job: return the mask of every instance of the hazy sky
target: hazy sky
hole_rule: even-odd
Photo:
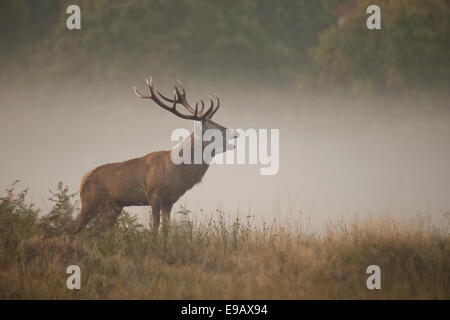
[[[311,217],[312,224],[319,226],[329,219],[362,215],[372,215],[389,212],[398,215],[430,214],[437,219],[450,210],[450,111],[445,107],[416,102],[412,105],[385,98],[344,102],[330,97],[307,96],[275,89],[259,88],[235,90],[216,88],[222,100],[222,107],[215,116],[215,121],[230,128],[280,128],[280,170],[276,176],[259,176],[259,165],[217,165],[210,168],[201,184],[186,193],[175,205],[175,211],[183,203],[197,214],[199,207],[209,212],[222,207],[227,213],[245,216],[250,213],[264,220],[302,213]],[[193,129],[190,121],[180,119],[156,106],[152,101],[136,98],[128,84],[110,94],[77,94],[76,90],[62,90],[55,94],[40,94],[27,96],[19,92],[2,93],[0,128],[0,148],[1,152],[0,187],[4,190],[16,179],[22,180],[20,187],[31,186],[31,197],[45,212],[49,209],[48,188],[54,189],[58,181],[62,181],[75,191],[79,191],[79,183],[84,173],[102,164],[130,159],[155,151],[170,149],[175,143],[170,141],[171,132],[178,127]],[[210,93],[190,84],[187,90],[194,98]],[[144,91],[144,82],[136,84]],[[169,92],[165,86],[157,86],[165,92]],[[144,210],[136,210],[140,215],[144,215]]]

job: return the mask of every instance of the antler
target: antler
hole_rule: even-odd
[[[211,102],[211,104],[207,111],[203,113],[205,105],[202,99],[201,104],[202,106],[200,112],[198,112],[198,101],[196,104],[194,109],[190,106],[186,98],[186,93],[180,82],[178,81],[181,91],[175,83],[174,86],[174,98],[172,99],[166,97],[153,87],[152,78],[151,76],[149,81],[146,77],[146,82],[149,88],[150,93],[147,95],[143,95],[137,91],[135,85],[133,88],[135,93],[138,97],[147,99],[151,99],[164,109],[176,115],[181,118],[186,119],[200,121],[211,119],[214,114],[216,113],[220,106],[220,101],[217,95],[215,95],[217,101],[217,105],[218,106],[214,107],[214,103],[212,98],[208,96]],[[177,103],[183,105],[192,115],[187,115],[179,112],[176,108]],[[159,95],[162,99],[173,104],[169,106],[162,102],[158,96]]]

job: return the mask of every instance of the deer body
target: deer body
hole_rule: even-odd
[[[81,183],[80,192],[82,208],[74,223],[73,233],[78,232],[99,214],[110,223],[114,225],[124,206],[152,206],[153,230],[157,232],[160,222],[160,217],[162,213],[164,231],[167,232],[170,222],[170,214],[173,204],[188,190],[201,181],[210,164],[203,162],[199,164],[187,163],[176,164],[172,162],[171,154],[175,150],[153,152],[145,156],[121,162],[106,164],[96,168],[84,176]],[[174,100],[163,97],[158,91],[162,98],[174,104],[172,108],[166,106],[156,96],[150,80],[148,84],[150,89],[150,96],[143,96],[135,90],[136,94],[142,98],[150,98],[164,108],[183,118],[202,121],[202,125],[206,128],[218,129],[225,133],[226,129],[211,120],[212,115],[216,112],[220,104],[214,109],[212,104],[208,111],[199,116],[196,105],[195,111],[187,104],[184,89],[181,93],[175,85]],[[194,132],[182,143],[190,143],[192,157],[194,154],[194,139],[198,138]],[[183,104],[192,115],[181,114],[174,108],[177,103]],[[225,151],[227,147],[226,139],[221,152]],[[206,144],[202,141],[203,147]]]

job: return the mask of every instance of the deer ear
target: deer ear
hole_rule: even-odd
[[[194,121],[194,137],[196,138],[200,138],[201,140],[203,131],[202,128],[202,122],[200,121]]]

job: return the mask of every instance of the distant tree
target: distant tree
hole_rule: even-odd
[[[384,88],[393,89],[440,89],[448,90],[450,74],[450,62],[448,58],[450,9],[449,2],[444,0],[398,0],[372,1],[358,1],[351,11],[346,15],[341,23],[322,33],[318,43],[311,51],[312,67],[309,74],[313,76],[316,85],[323,87],[337,87],[341,88],[366,89]],[[369,4],[378,4],[381,9],[381,30],[367,30],[365,22],[368,16],[365,10]]]
[[[5,0],[3,15],[6,20],[3,42],[11,43],[8,65],[12,61],[26,71],[28,77],[43,81],[56,80],[69,80],[82,81],[85,85],[97,82],[116,81],[122,82],[131,78],[141,78],[151,73],[160,78],[218,79],[234,81],[240,79],[265,79],[279,83],[288,82],[307,64],[305,53],[315,42],[319,33],[334,24],[336,19],[330,0],[283,0],[279,1],[259,0],[214,1],[204,0],[154,0],[150,1],[84,0],[76,1],[81,8],[81,30],[73,31],[67,30],[65,21],[67,1],[55,1]]]

